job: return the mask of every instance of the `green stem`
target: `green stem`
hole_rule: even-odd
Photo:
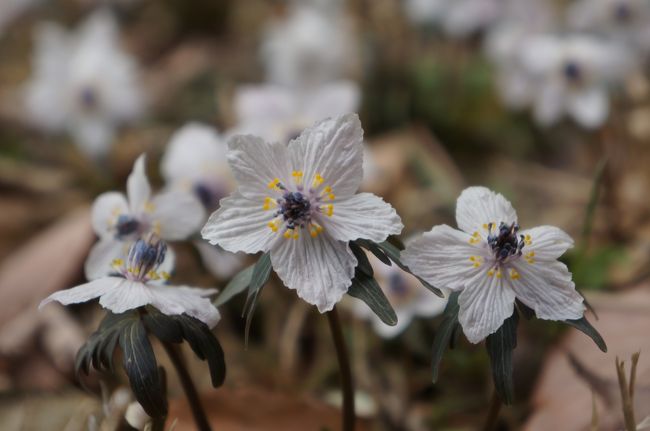
[[[499,414],[502,406],[502,402],[495,389],[493,393],[488,412],[482,431],[495,431],[498,421]]]
[[[347,349],[343,335],[338,313],[335,307],[331,311],[326,313],[336,351],[341,377],[341,381],[343,396],[343,408],[342,431],[353,431],[355,428],[355,416],[354,393],[353,382],[351,368]]]
[[[201,431],[211,431],[210,425],[204,410],[201,404],[198,393],[191,379],[191,377],[176,346],[166,342],[163,342],[162,344],[172,363],[177,373],[182,386],[191,409],[192,414],[198,430]]]

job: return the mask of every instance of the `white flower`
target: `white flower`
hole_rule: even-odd
[[[58,25],[51,23],[41,26],[37,34],[32,76],[26,90],[26,105],[30,121],[36,126],[48,132],[68,131],[82,151],[93,157],[104,156],[109,149],[117,126],[137,119],[142,112],[143,98],[137,79],[137,69],[134,59],[122,50],[119,45],[117,25],[112,15],[104,11],[98,11],[89,17],[76,33],[68,34]]]
[[[167,272],[159,270],[166,257],[166,244],[153,236],[146,239],[138,239],[130,248],[127,259],[115,259],[113,265],[116,275],[97,279],[76,287],[54,293],[40,303],[39,308],[55,300],[64,305],[84,302],[100,297],[99,304],[117,314],[151,304],[161,312],[168,315],[186,314],[199,320],[212,328],[218,321],[220,316],[218,311],[207,297],[215,293],[215,289],[168,286],[164,284],[170,276]]]
[[[632,66],[629,55],[619,46],[587,36],[577,35],[562,37],[543,35],[528,40],[521,48],[523,61],[528,70],[539,83],[534,103],[534,115],[537,122],[543,125],[550,125],[559,121],[563,115],[568,114],[580,125],[587,128],[599,127],[607,118],[609,109],[608,87],[621,81]]]
[[[445,9],[446,1],[444,0],[405,0],[403,4],[407,17],[411,22],[417,25],[433,24],[439,22]]]
[[[571,28],[578,31],[590,31],[616,40],[622,44],[639,49],[646,54],[650,51],[650,3],[646,0],[579,0],[571,4],[568,13],[568,23]]]
[[[217,132],[214,128],[200,123],[189,123],[173,134],[161,162],[161,173],[170,189],[193,194],[200,200],[207,211],[211,212],[217,209],[220,199],[230,194],[236,187],[226,157],[228,149],[226,142]],[[242,260],[240,256],[227,252],[219,247],[213,247],[202,240],[192,241],[197,249],[205,266],[211,273],[220,278],[225,279],[230,277],[242,267]]]
[[[557,260],[567,249],[573,246],[573,240],[564,232],[556,227],[546,226],[520,231],[515,210],[504,197],[483,187],[471,187],[463,191],[457,202],[456,218],[460,231],[445,225],[436,226],[406,248],[402,255],[402,259],[414,273],[435,286],[445,287],[453,291],[461,291],[459,298],[459,321],[468,340],[476,344],[500,328],[505,319],[513,315],[515,298],[532,309],[540,319],[557,320],[580,319],[584,312],[583,299],[576,290],[570,273],[565,265]]]
[[[269,252],[273,268],[284,284],[309,303],[317,306],[320,312],[330,311],[350,287],[357,261],[347,242],[360,238],[378,242],[401,231],[402,224],[394,209],[380,198],[368,193],[355,194],[361,184],[363,151],[361,123],[355,113],[343,116],[324,120],[303,131],[301,135],[287,145],[282,143],[266,143],[260,138],[252,136],[237,136],[229,141],[230,151],[228,158],[239,186],[237,191],[230,197],[222,200],[220,209],[212,215],[202,231],[203,238],[232,252],[242,251],[248,253]]]
[[[339,12],[338,7],[326,8],[295,3],[290,9],[287,17],[270,25],[265,33],[261,50],[262,59],[266,70],[266,80],[271,83],[288,86],[308,86],[339,79],[345,75],[348,59],[352,58],[353,42],[347,22]]]
[[[384,338],[392,338],[403,332],[410,324],[414,317],[434,317],[443,312],[446,306],[447,299],[438,297],[423,286],[415,276],[403,271],[396,265],[387,266],[370,253],[365,253],[372,266],[375,278],[395,311],[399,322],[394,326],[387,325],[362,302],[358,300],[353,301],[353,313],[359,317],[370,320],[376,333]]]
[[[407,15],[411,21],[417,24],[423,24],[428,23],[440,25],[445,33],[452,37],[467,37],[492,25],[501,15],[505,8],[506,0],[407,0],[405,6]]]
[[[265,140],[286,143],[297,136],[302,130],[323,118],[339,116],[357,111],[360,103],[360,89],[356,83],[349,81],[337,81],[306,88],[294,88],[271,84],[242,86],[237,89],[234,99],[234,107],[239,123],[235,130],[238,134],[243,133],[248,133],[263,137]]]
[[[198,230],[205,217],[205,212],[199,200],[190,193],[179,191],[171,191],[152,196],[150,185],[145,173],[145,158],[143,154],[136,161],[127,182],[127,196],[118,192],[105,192],[95,200],[92,210],[92,225],[100,240],[92,249],[85,265],[86,278],[93,279],[110,274],[112,259],[124,257],[132,242],[152,232],[166,240],[183,240]]]

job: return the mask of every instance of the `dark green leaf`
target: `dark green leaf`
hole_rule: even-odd
[[[267,282],[270,276],[272,268],[270,256],[268,252],[263,254],[254,266],[250,285],[249,285],[246,302],[244,308],[243,315],[246,319],[245,330],[245,344],[247,347],[252,318],[256,307],[257,299],[262,288]]]
[[[352,284],[347,293],[351,296],[361,300],[386,324],[393,326],[397,324],[397,317],[395,312],[382,290],[373,277],[369,276],[358,268],[355,272],[355,277],[352,281]]]
[[[579,330],[591,338],[602,352],[607,352],[607,345],[602,337],[595,328],[591,325],[584,315],[581,319],[573,320],[566,320],[563,322]]]
[[[203,360],[207,360],[210,372],[212,385],[216,388],[222,385],[225,379],[226,371],[226,367],[224,353],[219,342],[206,324],[192,317],[185,315],[174,316],[182,330],[184,339],[186,339],[192,349],[199,358]]]
[[[350,242],[349,245],[351,250],[357,259],[358,263],[357,268],[370,277],[374,277],[374,272],[372,267],[364,251],[357,245],[353,242]]]
[[[516,305],[519,312],[523,315],[526,320],[531,320],[534,316],[535,318],[535,312],[531,308],[527,306],[522,302],[517,299],[516,301]]]
[[[486,340],[486,346],[490,359],[495,389],[499,396],[505,404],[512,404],[514,396],[513,381],[512,375],[513,371],[512,355],[517,343],[517,335],[518,313],[516,308],[511,317],[505,320],[502,326],[494,333],[488,336]]]
[[[387,257],[385,253],[373,242],[368,240],[362,239],[357,239],[355,243],[371,252],[383,263],[389,266],[393,265],[392,264],[391,260]]]
[[[217,307],[221,306],[237,295],[241,293],[248,288],[251,282],[255,265],[251,265],[234,276],[222,291],[215,299],[214,304]]]
[[[183,340],[183,332],[174,316],[168,316],[151,307],[147,307],[147,313],[142,316],[143,322],[148,330],[157,338],[161,341],[171,343],[181,343]]]
[[[439,366],[446,349],[451,346],[454,339],[454,334],[458,325],[458,314],[459,310],[458,299],[458,292],[454,292],[450,296],[445,310],[443,319],[435,335],[433,344],[432,367],[432,380],[434,384],[437,381],[439,373]]]
[[[119,339],[120,344],[123,354],[123,366],[128,378],[133,392],[137,400],[149,416],[159,418],[166,416],[167,410],[167,400],[161,384],[161,378],[159,374],[155,356],[144,326],[140,319],[135,319],[129,324],[124,326]]]

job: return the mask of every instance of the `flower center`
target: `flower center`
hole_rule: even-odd
[[[495,258],[498,263],[504,263],[514,256],[521,256],[523,247],[527,244],[524,235],[516,236],[519,229],[518,224],[514,223],[510,225],[500,222],[498,230],[493,232],[493,223],[488,224],[488,234],[487,241],[494,254]]]
[[[153,234],[149,234],[145,239],[139,239],[131,245],[125,265],[122,259],[114,259],[113,264],[114,268],[124,277],[132,281],[145,282],[152,280],[164,279],[168,279],[170,275],[162,271],[158,272],[158,267],[161,265],[165,258],[167,247],[166,243]]]
[[[98,107],[99,103],[99,98],[96,90],[91,86],[84,86],[79,93],[79,101],[82,107],[89,110],[92,110]]]
[[[292,171],[293,184],[285,185],[277,178],[273,179],[267,186],[280,196],[274,197],[266,197],[262,206],[264,210],[276,209],[272,219],[268,224],[269,228],[274,232],[281,232],[285,238],[299,239],[301,230],[307,230],[312,237],[317,237],[324,229],[317,219],[322,215],[332,217],[334,209],[334,204],[325,201],[333,201],[335,197],[331,187],[324,185],[324,178],[317,172],[308,187],[303,183],[303,171]]]
[[[121,239],[135,233],[139,230],[140,226],[139,221],[130,215],[124,214],[120,214],[117,219],[115,226],[117,239]]]
[[[632,17],[632,11],[630,5],[626,2],[617,2],[614,6],[613,13],[615,21],[616,21],[622,24],[628,23]]]
[[[563,73],[565,77],[568,81],[572,83],[576,83],[582,80],[583,74],[582,69],[578,63],[572,60],[568,60],[564,65],[563,69]]]

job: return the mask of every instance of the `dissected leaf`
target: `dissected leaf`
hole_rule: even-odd
[[[148,330],[152,332],[155,337],[164,342],[175,343],[181,343],[183,340],[183,331],[176,319],[172,316],[168,316],[151,307],[147,307],[147,313],[142,316],[143,322]]]
[[[366,274],[364,271],[357,269],[355,272],[355,276],[347,293],[351,296],[361,300],[386,324],[393,326],[397,324],[397,315],[380,287],[374,278]]]
[[[454,337],[458,323],[458,314],[459,310],[458,299],[459,293],[454,291],[450,296],[444,312],[444,317],[435,335],[433,344],[432,367],[432,379],[433,383],[437,382],[440,363],[447,347],[451,347],[454,341]]]
[[[495,389],[499,396],[505,404],[512,404],[514,397],[513,380],[512,376],[513,372],[512,354],[517,344],[517,327],[519,318],[516,308],[511,317],[505,320],[502,326],[494,333],[488,336],[486,340],[486,347],[490,359]]]
[[[573,320],[566,320],[563,322],[579,330],[591,338],[601,351],[607,352],[607,345],[602,337],[595,328],[591,325],[584,315],[581,319]]]
[[[216,298],[213,304],[217,307],[221,306],[237,295],[241,293],[247,289],[251,283],[255,265],[251,265],[234,276],[231,280]]]
[[[195,318],[185,315],[172,316],[178,322],[183,333],[183,337],[188,343],[197,356],[203,360],[207,360],[213,387],[218,387],[222,385],[225,379],[226,371],[226,367],[223,349],[217,339],[207,325]]]

